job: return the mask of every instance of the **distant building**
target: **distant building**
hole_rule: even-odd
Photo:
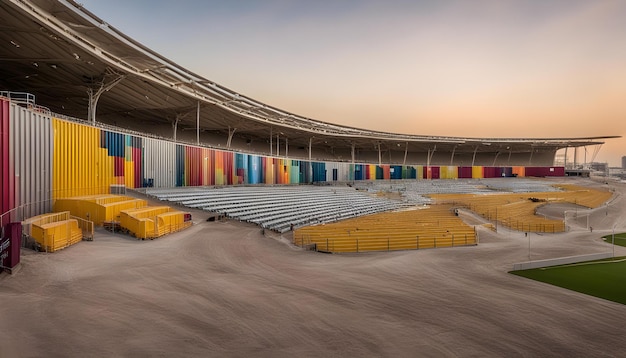
[[[608,163],[605,163],[593,162],[589,164],[590,169],[594,171],[608,173]]]
[[[626,156],[622,156],[622,169],[626,169]]]

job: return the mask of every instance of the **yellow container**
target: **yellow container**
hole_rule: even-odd
[[[32,224],[39,225],[60,221],[66,220],[70,219],[70,213],[67,211],[57,213],[49,213],[43,214],[26,219],[22,223],[22,233],[31,236]]]
[[[172,212],[161,214],[157,216],[157,221],[156,234],[160,236],[178,231],[191,226],[192,222],[190,221],[185,222],[185,212],[176,211],[172,211]]]
[[[127,214],[137,218],[147,218],[156,216],[160,214],[169,212],[174,211],[171,207],[165,206],[148,206],[146,207],[138,208],[134,209],[124,210]]]
[[[138,218],[133,216],[126,211],[122,211],[120,214],[120,224],[122,228],[127,231],[132,235],[138,238],[144,239],[154,237],[155,225],[153,219],[147,218]]]
[[[144,200],[124,196],[106,195],[100,195],[96,196],[86,196],[73,198],[57,199],[54,205],[54,211],[69,211],[74,216],[87,220],[93,221],[95,225],[102,225],[104,221],[119,221],[119,215],[121,210],[131,209],[145,207],[148,203]]]
[[[148,207],[126,210],[120,212],[120,225],[126,230],[134,236],[142,239],[159,237],[185,228],[191,226],[192,222],[190,221],[185,222],[185,218],[186,212],[177,211],[167,206],[160,206],[156,207]]]
[[[59,221],[38,225],[33,223],[31,230],[31,235],[41,246],[44,251],[49,252],[54,252],[74,244],[82,240],[82,233],[78,226],[77,221],[73,219]]]

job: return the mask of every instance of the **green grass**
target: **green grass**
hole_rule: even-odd
[[[616,233],[615,236],[615,245],[626,247],[626,233]],[[612,234],[608,235],[603,236],[604,241],[610,243],[614,242],[613,241]]]
[[[580,263],[527,270],[513,271],[510,273],[520,276],[547,283],[568,289],[619,303],[626,304],[626,257],[619,257],[619,258]]]

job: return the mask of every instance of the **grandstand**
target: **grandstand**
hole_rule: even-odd
[[[0,156],[2,175],[1,224],[50,211],[53,200],[72,196],[108,193],[112,187],[142,188],[149,187],[215,186],[253,184],[298,184],[318,182],[349,182],[408,179],[451,179],[540,176],[563,176],[566,168],[553,165],[557,149],[602,145],[603,140],[615,137],[525,139],[437,137],[382,132],[336,125],[300,116],[254,100],[189,71],[134,41],[73,1],[4,1],[0,3],[0,15],[4,28],[0,36],[0,57],[4,75],[0,78],[2,141]]]
[[[200,208],[206,211],[219,213],[231,218],[257,224],[264,228],[283,233],[297,227],[314,224],[322,224],[374,213],[396,209],[400,206],[400,203],[382,198],[374,197],[347,187],[230,187],[219,189],[204,188],[192,190],[182,189],[162,189],[150,190],[150,194],[161,200],[167,200],[192,208]]]
[[[28,255],[22,275],[2,282],[0,318],[7,328],[0,337],[0,356],[123,356],[172,354],[179,356],[267,355],[272,356],[457,356],[560,355],[569,356],[622,355],[624,316],[616,305],[547,287],[525,283],[503,272],[514,261],[548,258],[608,250],[588,237],[577,213],[570,220],[581,230],[568,237],[566,222],[536,215],[540,204],[573,201],[571,208],[600,206],[610,197],[610,193],[555,185],[556,181],[530,178],[566,176],[565,167],[554,165],[556,150],[600,145],[612,136],[581,138],[458,138],[389,133],[337,125],[304,117],[261,103],[191,72],[139,44],[71,0],[1,0],[0,62],[0,229],[22,220],[24,233],[35,236],[40,249],[55,255]],[[168,239],[137,243],[101,229],[102,239],[64,251],[82,238],[93,239],[93,224],[119,220],[134,237],[151,239],[192,226]],[[368,255],[318,255],[262,237],[266,230],[293,234],[293,244],[336,253],[413,250],[445,247],[451,249]],[[622,222],[625,203],[594,214],[589,209],[583,219],[608,228]],[[190,213],[160,206],[144,207],[153,198],[198,213],[230,218],[220,223],[190,222]],[[506,230],[508,238],[482,226],[485,221],[517,230],[551,233],[532,237]],[[115,196],[128,188],[147,194],[140,199]],[[471,208],[474,224],[468,225],[458,213],[457,208]],[[74,200],[92,201],[94,205],[83,203],[73,217]],[[46,214],[55,208],[63,213]]]

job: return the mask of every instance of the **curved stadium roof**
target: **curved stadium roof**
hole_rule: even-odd
[[[378,145],[384,148],[394,148],[406,142],[411,151],[428,152],[436,145],[437,151],[454,151],[458,153],[492,152],[505,147],[512,152],[525,152],[544,149],[550,151],[567,147],[577,147],[603,144],[603,140],[618,136],[577,138],[471,138],[412,135],[382,132],[333,124],[300,116],[252,99],[191,72],[138,43],[109,25],[74,1],[38,0],[2,0],[0,4],[0,20],[3,28],[0,34],[0,64],[3,73],[0,79],[0,90],[23,91],[35,94],[39,103],[58,113],[85,119],[89,106],[88,90],[96,91],[114,84],[98,101],[96,118],[100,121],[113,122],[122,127],[133,124],[145,127],[151,124],[170,124],[176,121],[179,129],[197,129],[215,133],[226,139],[233,133],[239,138],[264,140],[277,133],[289,138],[289,145],[306,147],[310,144],[332,148],[372,148]],[[198,104],[200,109],[198,123],[195,116]]]

